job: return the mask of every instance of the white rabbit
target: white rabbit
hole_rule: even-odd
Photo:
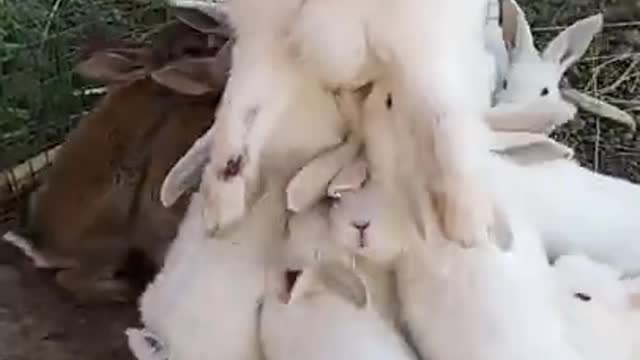
[[[434,231],[428,231],[426,240],[416,234],[407,234],[394,224],[400,222],[392,207],[373,199],[378,196],[372,184],[366,184],[364,189],[343,194],[337,208],[344,221],[369,222],[369,226],[358,234],[355,230],[351,239],[341,239],[355,253],[378,261],[388,259],[388,265],[395,269],[402,313],[412,339],[423,358],[447,359],[580,359],[565,337],[565,327],[556,298],[556,289],[538,237],[526,224],[509,223],[507,231],[502,231],[501,243],[510,244],[508,249],[501,249],[495,244],[488,244],[468,249],[459,248]],[[432,223],[427,229],[438,229]]]
[[[327,160],[340,158],[340,149],[322,154],[302,168],[291,181],[287,191],[290,204],[305,204],[315,202],[313,206],[292,216],[289,221],[289,241],[287,247],[295,260],[289,260],[299,266],[310,265],[316,263],[336,263],[346,266],[350,265],[357,269],[367,282],[371,298],[372,307],[386,320],[395,324],[398,318],[397,300],[393,275],[388,269],[377,266],[366,259],[355,256],[335,240],[350,236],[355,228],[366,228],[367,224],[339,222],[333,214],[332,204],[338,201],[343,192],[360,188],[367,178],[367,170],[362,166],[351,166],[350,161],[342,161],[342,170],[336,174],[325,172]],[[360,160],[355,164],[364,165]]]
[[[541,235],[548,255],[553,259],[561,255],[581,253],[587,255],[596,261],[608,264],[626,275],[640,275],[640,225],[635,216],[640,213],[640,185],[634,184],[626,180],[600,174],[582,167],[574,161],[563,159],[534,163],[523,166],[512,163],[508,157],[493,157],[493,170],[489,171],[495,190],[517,199],[522,205],[524,215]]]
[[[515,34],[505,34],[507,38],[511,40],[509,71],[502,85],[502,89],[497,96],[500,103],[524,103],[542,97],[560,98],[559,83],[565,71],[577,61],[586,51],[595,35],[601,31],[603,23],[602,14],[597,14],[578,21],[563,31],[548,44],[542,53],[539,53],[535,46],[531,30],[524,13],[514,0],[505,0],[513,5],[517,12],[517,28]]]
[[[304,78],[305,87],[318,87],[317,98],[325,98],[319,90],[338,87],[357,88],[385,73],[392,74],[392,87],[400,94],[398,104],[416,130],[410,140],[430,149],[430,173],[421,175],[432,179],[426,183],[443,198],[443,228],[450,238],[468,244],[486,239],[486,230],[491,220],[487,209],[490,205],[481,185],[476,182],[477,154],[487,147],[482,115],[490,105],[488,70],[485,61],[477,61],[485,54],[483,34],[486,0],[463,1],[407,0],[391,3],[380,0],[319,1],[281,0],[267,4],[256,0],[239,0],[228,3],[230,21],[235,27],[237,40],[230,80],[212,132],[212,160],[205,173],[212,208],[207,217],[211,229],[223,228],[241,218],[255,186],[266,141],[276,124],[286,119],[306,124],[316,120],[306,119],[318,109],[299,113],[291,111],[290,104],[304,104],[315,99],[298,90],[291,78]]]
[[[639,329],[634,323],[634,311],[631,306],[631,294],[625,287],[620,273],[605,265],[597,263],[583,256],[577,255],[560,257],[554,264],[554,270],[559,282],[561,299],[564,306],[564,313],[569,326],[569,339],[586,360],[610,359],[615,360],[635,360],[634,351],[640,351],[638,348],[634,349],[634,342],[640,338]]]
[[[484,243],[467,250],[447,240],[442,234],[432,207],[424,206],[417,211],[424,223],[422,231],[397,193],[400,188],[394,185],[393,169],[410,172],[406,168],[398,167],[398,154],[405,155],[402,143],[394,142],[397,137],[385,137],[384,125],[398,124],[372,102],[385,102],[378,92],[383,87],[374,87],[370,96],[365,100],[364,111],[367,145],[364,155],[369,165],[368,179],[360,189],[342,192],[332,211],[331,219],[346,234],[335,239],[351,252],[395,272],[402,316],[413,341],[422,357],[442,360],[495,359],[580,359],[565,337],[565,328],[551,271],[538,236],[519,216],[519,204],[500,192],[495,193],[497,221],[492,230],[496,243]],[[414,196],[428,198],[429,194],[414,192]],[[360,173],[355,170],[347,173]]]
[[[371,307],[367,286],[363,279],[347,267],[335,264],[330,266],[326,265],[318,265],[304,268],[295,279],[279,292],[266,296],[261,310],[260,325],[260,336],[266,358],[272,360],[305,359],[312,360],[391,359],[398,360],[412,360],[417,358],[403,338],[378,315]]]
[[[193,195],[189,209],[169,252],[164,267],[147,289],[140,300],[140,310],[143,323],[164,345],[165,351],[171,359],[189,360],[222,359],[255,360],[261,358],[257,335],[257,316],[258,304],[265,291],[266,269],[271,266],[271,260],[280,249],[284,226],[284,199],[281,193],[268,192],[254,207],[239,230],[229,234],[225,241],[212,241],[208,238],[201,213],[204,206],[203,196],[198,193]]]
[[[509,45],[510,62],[500,85],[496,92],[496,104],[489,112],[488,121],[493,130],[516,130],[539,131],[549,133],[556,127],[573,118],[576,108],[562,100],[559,88],[559,83],[564,72],[584,54],[596,33],[602,29],[602,15],[598,14],[579,21],[566,29],[550,42],[542,54],[537,51],[532,34],[524,13],[515,0],[504,0],[505,25],[503,27],[505,39]],[[499,61],[501,54],[493,51]]]

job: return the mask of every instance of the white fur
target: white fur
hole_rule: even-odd
[[[132,353],[137,360],[169,360],[165,345],[160,342],[155,335],[144,329],[139,329],[129,328],[124,332],[127,335],[128,345]]]
[[[372,250],[362,249],[357,253],[366,256],[367,251],[388,251],[398,245],[389,246],[381,242],[393,244],[401,243],[405,247],[395,252],[396,258],[390,263],[396,270],[402,313],[412,338],[422,357],[447,360],[478,359],[580,359],[565,338],[564,325],[556,299],[556,289],[553,285],[553,278],[536,234],[524,224],[518,224],[511,220],[508,224],[511,239],[501,239],[510,246],[506,251],[493,244],[487,244],[469,249],[461,248],[441,237],[437,231],[429,231],[426,240],[419,240],[419,235],[395,229],[396,237],[370,236]],[[389,213],[370,220],[380,222],[388,221]],[[369,203],[361,200],[363,212]],[[388,206],[383,208],[385,212],[394,211]]]
[[[191,360],[220,359],[256,360],[260,357],[257,336],[257,312],[259,299],[264,295],[266,271],[273,251],[279,251],[284,219],[284,200],[281,195],[268,194],[260,199],[241,227],[223,240],[208,238],[201,213],[205,202],[201,194],[195,193],[192,198],[189,209],[177,236],[167,256],[165,266],[148,287],[140,301],[142,320],[146,328],[153,332],[166,346],[166,351],[171,359]]]
[[[602,28],[603,19],[601,13],[581,20],[564,30],[550,42],[541,55],[536,48],[531,31],[525,15],[518,5],[515,0],[505,0],[515,7],[517,15],[517,27],[515,34],[507,34],[506,37],[511,39],[513,47],[510,51],[510,65],[504,80],[503,88],[497,94],[498,103],[527,103],[542,96],[554,99],[560,99],[559,83],[565,71],[578,60],[586,51],[593,38]],[[543,89],[547,90],[547,95],[542,94]]]
[[[316,266],[304,269],[294,285],[288,300],[275,296],[266,297],[262,310],[261,323],[261,337],[266,358],[272,360],[304,359],[311,360],[328,360],[379,359],[409,360],[417,359],[401,336],[374,311],[369,306],[366,291],[366,284],[349,282],[354,275],[344,274],[336,274],[337,278],[321,278],[317,276]],[[331,271],[335,272],[336,267],[332,266]]]
[[[395,272],[402,317],[422,358],[443,360],[494,359],[580,359],[564,337],[564,325],[557,299],[552,274],[537,234],[525,223],[520,222],[518,205],[499,192],[495,193],[498,213],[507,215],[497,216],[492,231],[496,243],[483,243],[469,249],[461,248],[457,242],[448,241],[442,234],[428,192],[413,186],[413,197],[425,200],[416,207],[407,206],[403,190],[396,181],[405,178],[395,176],[395,169],[409,175],[412,171],[404,166],[397,155],[407,155],[405,144],[386,134],[385,129],[402,123],[396,121],[392,110],[378,107],[384,99],[383,85],[374,87],[364,106],[364,132],[367,143],[365,158],[370,163],[368,180],[363,186],[342,192],[330,216],[336,241],[352,253],[369,261],[379,269]],[[369,222],[364,233],[354,225]],[[422,220],[423,233],[419,232]]]
[[[562,159],[525,166],[520,166],[500,158],[494,157],[494,168],[490,172],[495,189],[519,201],[522,205],[525,217],[540,232],[548,254],[552,259],[565,254],[582,253],[597,261],[608,264],[627,275],[640,275],[640,223],[637,218],[640,213],[640,186],[625,180],[596,173],[580,166],[576,162]]]
[[[635,360],[634,353],[634,343],[640,336],[637,332],[638,328],[633,323],[633,311],[630,306],[629,293],[620,279],[620,273],[602,264],[598,264],[583,256],[563,256],[554,263],[554,270],[559,281],[561,301],[563,305],[565,317],[568,324],[570,341],[586,360],[610,359],[615,360]]]
[[[488,140],[484,139],[482,115],[490,106],[488,63],[477,59],[488,58],[484,47],[483,34],[486,0],[462,1],[404,0],[391,3],[380,0],[319,1],[283,0],[266,4],[256,0],[238,0],[229,3],[229,16],[237,31],[237,42],[230,79],[213,132],[212,162],[205,175],[212,208],[207,213],[209,227],[213,229],[231,224],[241,218],[251,198],[266,140],[276,124],[288,119],[305,124],[321,121],[322,107],[305,108],[301,105],[310,102],[318,104],[328,97],[320,91],[328,87],[358,87],[382,74],[391,75],[391,85],[408,120],[416,124],[412,141],[422,144],[427,138],[433,146],[430,155],[437,164],[431,167],[429,186],[442,195],[445,203],[443,226],[452,239],[468,243],[483,240],[490,219],[486,210],[489,202],[484,195],[482,184],[476,183],[477,154],[488,148]],[[237,159],[241,154],[244,159],[240,174],[222,180],[220,175],[232,159]],[[300,104],[304,112],[291,111],[290,104]],[[254,120],[247,121],[256,105],[260,108]]]

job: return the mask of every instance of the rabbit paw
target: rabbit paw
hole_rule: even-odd
[[[439,210],[442,230],[445,237],[450,240],[458,242],[461,246],[466,248],[473,247],[481,243],[490,241],[491,228],[493,224],[494,216],[493,205],[488,196],[477,190],[471,190],[469,186],[459,186],[441,194],[439,202]]]

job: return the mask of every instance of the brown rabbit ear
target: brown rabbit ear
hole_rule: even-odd
[[[230,35],[230,28],[226,14],[218,10],[214,9],[205,13],[197,8],[193,8],[180,6],[175,6],[172,11],[178,20],[194,29],[206,34],[218,34],[228,36]]]
[[[210,150],[214,135],[212,126],[204,135],[199,138],[187,152],[173,167],[164,179],[160,193],[160,199],[163,206],[168,207],[172,206],[182,194],[199,183],[205,167],[210,157]]]
[[[151,76],[154,81],[179,93],[187,95],[201,95],[222,90],[226,82],[231,64],[231,54],[232,46],[231,42],[227,42],[214,57],[198,58],[184,58],[170,64],[152,73]]]
[[[331,197],[339,197],[341,192],[357,190],[361,188],[368,178],[368,164],[365,159],[360,158],[355,161],[342,168],[329,184],[327,190],[327,195]]]
[[[94,52],[87,60],[80,63],[76,66],[75,71],[87,78],[99,81],[107,84],[120,81],[124,81],[143,74],[145,70],[144,61],[146,55],[143,50],[131,49],[109,49]]]

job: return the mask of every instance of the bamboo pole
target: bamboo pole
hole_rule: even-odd
[[[57,145],[40,153],[18,165],[10,169],[0,170],[0,201],[6,200],[12,197],[19,195],[34,182],[35,176],[47,167],[53,160],[61,145]]]

